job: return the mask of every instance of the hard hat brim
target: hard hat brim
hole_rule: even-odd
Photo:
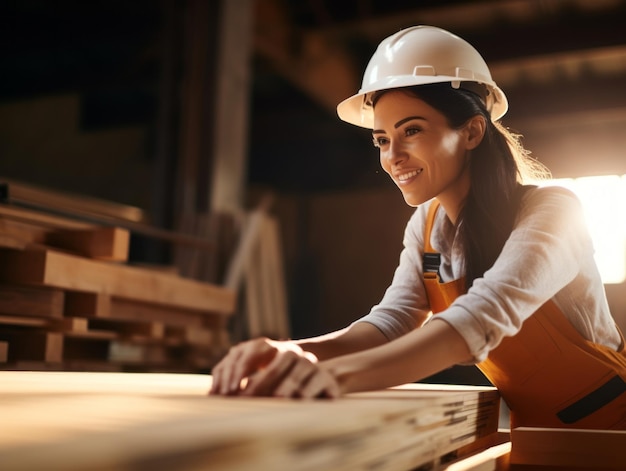
[[[366,89],[362,89],[356,94],[340,102],[337,107],[337,113],[340,119],[351,124],[369,129],[373,129],[374,123],[374,112],[371,102],[370,97],[372,93],[387,90],[437,83],[469,81],[471,80],[461,80],[457,77],[436,76],[430,77],[420,77],[417,84],[415,76],[388,77],[383,83],[378,83],[373,86]],[[484,83],[487,87],[490,93],[486,105],[490,112],[492,121],[497,121],[505,114],[508,109],[508,102],[503,91],[493,83]]]

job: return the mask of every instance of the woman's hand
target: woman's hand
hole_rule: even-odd
[[[280,345],[287,343],[274,341],[267,338],[257,338],[236,345],[232,347],[224,358],[212,369],[212,382],[210,394],[217,395],[235,395],[241,392],[242,384],[243,380],[271,362],[281,348],[285,349],[286,347]]]
[[[340,396],[341,391],[338,383],[330,371],[323,366],[312,353],[294,350],[280,351],[268,366],[250,377],[243,391],[243,395],[252,396],[271,396],[308,399],[321,397],[334,398]]]
[[[273,396],[310,398],[319,396],[334,397],[339,396],[339,388],[332,375],[319,364],[314,354],[304,351],[296,343],[274,341],[267,338],[257,338],[234,346],[212,371],[213,381],[210,394],[219,395]]]

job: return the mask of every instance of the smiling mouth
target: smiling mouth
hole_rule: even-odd
[[[419,170],[415,170],[399,175],[398,174],[397,180],[401,183],[403,183],[411,179],[421,173],[422,173],[423,169],[417,169]]]

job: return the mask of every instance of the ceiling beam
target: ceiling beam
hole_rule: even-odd
[[[279,0],[258,0],[254,41],[256,53],[270,63],[275,72],[284,78],[324,108],[334,110],[340,101],[355,93],[360,88],[361,72],[347,49],[330,35],[317,31],[307,31],[296,28],[291,22],[287,13]]]
[[[257,0],[257,23],[255,33],[255,49],[258,55],[270,63],[274,71],[325,108],[333,111],[339,102],[357,91],[360,87],[364,58],[350,50],[349,43],[356,40],[370,44],[371,52],[382,38],[404,27],[414,24],[434,24],[456,32],[476,46],[491,67],[494,78],[500,86],[510,88],[531,83],[557,82],[565,75],[571,79],[582,71],[597,74],[626,75],[626,39],[622,34],[626,2],[614,0],[548,0],[540,2],[524,0],[515,0],[464,2],[429,8],[417,8],[387,15],[372,14],[354,21],[316,29],[299,28],[291,20],[284,4],[279,0]]]

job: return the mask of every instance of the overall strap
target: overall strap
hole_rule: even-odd
[[[423,277],[423,281],[430,308],[433,313],[438,313],[448,308],[456,298],[465,292],[465,277],[446,282],[442,282],[439,270],[441,262],[441,254],[435,251],[431,244],[431,235],[434,225],[436,212],[440,205],[439,200],[433,200],[429,208],[424,231]]]
[[[441,255],[436,251],[434,249],[431,244],[431,235],[434,225],[436,213],[441,203],[436,199],[434,199],[431,204],[428,210],[425,226],[424,235],[423,271],[425,276],[432,276],[436,275],[439,279],[439,268],[441,261]]]
[[[440,205],[440,203],[437,199],[433,199],[431,204],[428,210],[424,235],[424,252],[435,253],[430,241],[436,213]]]

